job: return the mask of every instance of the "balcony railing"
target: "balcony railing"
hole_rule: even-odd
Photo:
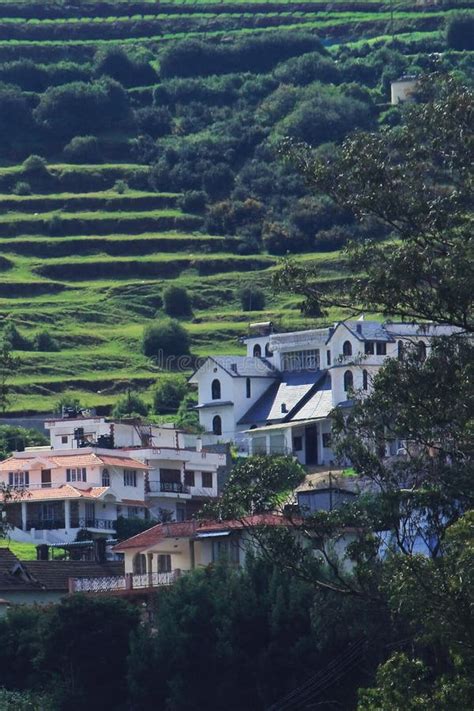
[[[27,519],[26,526],[26,530],[36,529],[37,530],[44,530],[65,529],[65,518],[56,518],[54,519]]]
[[[115,530],[116,520],[92,518],[87,517],[85,518],[78,518],[78,526],[76,526],[72,523],[73,528],[77,527],[82,528],[93,528],[103,530]]]
[[[188,487],[180,482],[157,482],[152,481],[148,483],[148,489],[150,493],[189,493],[189,487]]]
[[[91,518],[79,518],[72,516],[70,524],[71,528],[91,528],[110,531],[115,530],[115,520]],[[66,529],[66,524],[64,516],[59,518],[49,519],[27,519],[27,530],[35,529],[38,530],[43,530]]]
[[[134,590],[143,590],[151,588],[158,588],[168,586],[174,583],[181,574],[181,570],[177,569],[171,572],[161,573],[154,572],[145,574],[126,574],[122,576],[112,576],[81,578],[69,578],[69,593],[75,593],[81,592],[90,593],[99,593],[126,592]]]

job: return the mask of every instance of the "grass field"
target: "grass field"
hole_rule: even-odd
[[[8,537],[4,539],[0,539],[0,548],[9,548],[13,554],[17,556],[21,560],[36,560],[37,556],[36,551],[36,545],[29,543],[24,543],[13,541],[11,541]]]

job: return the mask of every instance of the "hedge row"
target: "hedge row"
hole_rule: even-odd
[[[39,265],[32,270],[36,273],[48,278],[74,281],[87,281],[97,279],[129,279],[138,278],[165,279],[178,277],[185,269],[196,269],[199,275],[208,275],[226,272],[257,270],[266,269],[274,264],[274,260],[267,258],[234,258],[230,257],[226,259],[208,259],[204,260],[187,258],[178,258],[172,261],[146,261],[130,260],[124,261],[102,260],[83,262],[76,262]]]
[[[175,238],[171,237],[166,237],[127,239],[105,239],[100,237],[47,240],[40,239],[22,240],[12,240],[2,245],[4,251],[21,255],[45,258],[100,254],[101,253],[113,256],[137,256],[149,254],[172,253],[178,250],[197,250],[202,253],[208,253],[226,251],[230,248],[229,241],[224,238],[212,238],[208,239],[195,237],[183,238]]]
[[[45,212],[53,210],[62,210],[72,212],[78,210],[103,210],[112,209],[120,211],[147,210],[152,210],[175,207],[177,198],[172,195],[163,195],[159,194],[142,196],[124,195],[91,196],[86,195],[71,195],[67,197],[55,197],[34,195],[15,199],[14,197],[0,197],[0,211],[11,210],[25,212]]]
[[[42,295],[59,293],[68,288],[66,285],[60,283],[48,282],[43,282],[27,281],[29,282],[0,281],[0,297],[5,298],[10,298],[33,297]]]
[[[63,170],[49,167],[49,172],[38,175],[34,175],[21,171],[12,171],[0,172],[0,191],[4,193],[11,192],[17,183],[21,181],[28,182],[34,193],[44,193],[75,192],[80,193],[104,191],[112,189],[116,181],[121,179],[125,180],[130,188],[140,190],[149,190],[148,179],[149,171],[147,167],[136,166],[132,168],[122,168],[118,166],[102,167],[98,165],[96,170],[90,170],[85,166],[79,166]]]

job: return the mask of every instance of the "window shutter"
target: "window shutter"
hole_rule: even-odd
[[[83,468],[82,471],[82,478],[83,482],[86,482],[87,480],[87,472],[86,468]]]
[[[12,486],[13,486],[13,472],[9,472],[9,485]]]
[[[29,486],[29,472],[25,472],[24,474],[24,478],[25,486]]]
[[[71,480],[71,471],[72,470],[68,469],[66,471],[66,478],[67,482],[70,482]]]

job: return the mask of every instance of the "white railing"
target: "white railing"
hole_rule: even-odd
[[[154,572],[143,574],[132,574],[128,573],[122,576],[111,576],[80,578],[69,578],[69,592],[72,593],[84,592],[89,593],[106,593],[120,591],[142,590],[152,588],[156,588],[172,585],[182,572],[177,569],[171,572],[163,573]]]
[[[106,577],[80,578],[72,579],[74,590],[74,592],[106,592],[126,589],[126,580],[125,576],[108,576]]]

